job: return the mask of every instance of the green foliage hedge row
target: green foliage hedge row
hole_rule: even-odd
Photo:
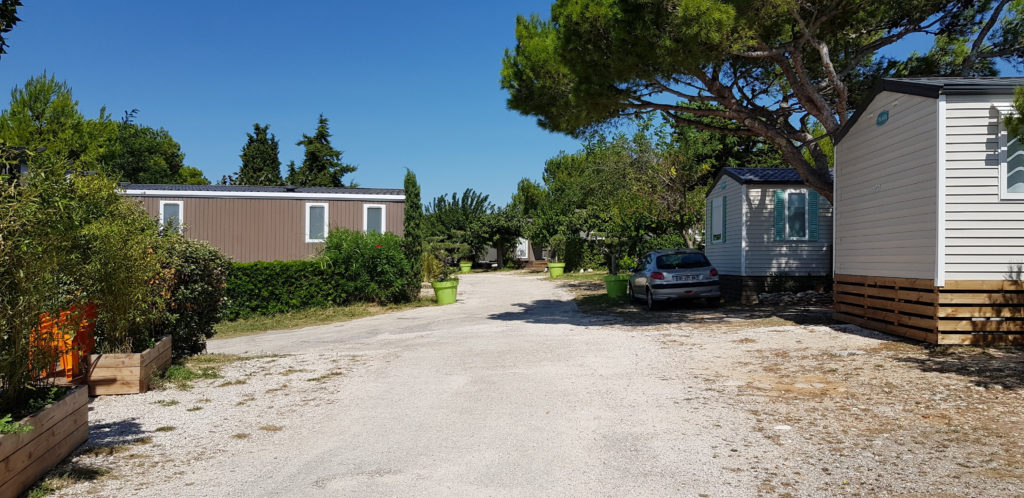
[[[336,306],[356,302],[394,303],[408,300],[410,296],[408,289],[414,284],[419,286],[419,275],[414,273],[402,249],[402,239],[392,234],[363,233],[345,230],[336,230],[329,233],[323,252],[315,260],[239,263],[233,264],[227,280],[229,304],[224,317],[230,320],[258,315],[267,315],[315,307]]]

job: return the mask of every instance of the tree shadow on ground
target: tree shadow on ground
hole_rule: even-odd
[[[688,302],[684,301],[668,303],[653,312],[638,304],[629,303],[627,299],[613,299],[604,294],[580,296],[574,301],[552,299],[514,304],[520,309],[488,315],[490,319],[504,321],[519,321],[538,324],[565,324],[581,326],[617,325],[646,326],[680,324],[728,324],[743,325],[749,321],[751,326],[823,325],[831,325],[837,323],[831,319],[831,309],[823,307],[707,307],[701,302]]]
[[[89,441],[83,446],[91,448],[119,446],[117,445],[130,444],[136,442],[147,433],[137,421],[136,417],[114,422],[99,424],[90,424],[89,429]]]
[[[965,378],[975,385],[987,388],[999,387],[1004,389],[1019,390],[1024,388],[1024,348],[1008,347],[994,347],[925,345],[923,355],[896,357],[895,361],[914,366],[922,371],[946,374],[954,374]]]

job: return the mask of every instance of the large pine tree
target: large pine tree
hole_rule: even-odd
[[[252,133],[247,133],[247,142],[243,147],[240,157],[242,162],[236,177],[232,179],[232,184],[243,185],[275,186],[284,185],[284,180],[280,174],[279,143],[275,136],[269,133],[269,125],[262,126],[258,123],[254,123]]]
[[[357,167],[341,162],[342,152],[333,148],[330,142],[330,134],[328,128],[328,120],[321,113],[315,134],[311,136],[303,134],[303,139],[296,143],[306,148],[302,165],[297,169],[290,168],[287,183],[298,186],[339,187],[344,186],[342,179],[345,174],[354,172]]]

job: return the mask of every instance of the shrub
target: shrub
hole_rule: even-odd
[[[350,290],[348,300],[372,302],[387,304],[406,301],[409,297],[409,287],[414,283],[419,286],[411,272],[411,266],[403,250],[401,238],[393,234],[365,233],[343,230],[334,230],[328,236],[320,260],[327,270],[338,281],[346,282]]]
[[[641,256],[651,251],[657,250],[688,248],[686,239],[683,236],[674,234],[664,234],[652,237],[643,241],[639,246],[636,256]]]
[[[221,320],[226,302],[226,280],[230,265],[229,259],[207,243],[188,239],[176,234],[170,234],[165,237],[161,249],[166,313],[157,333],[171,335],[175,358],[201,353],[205,348],[206,340],[214,335],[214,325]]]
[[[31,340],[42,313],[56,314],[73,306],[92,302],[98,304],[96,346],[102,352],[131,352],[146,347],[152,340],[152,327],[162,311],[158,290],[150,283],[159,272],[159,259],[152,249],[157,233],[156,224],[141,208],[118,196],[114,181],[102,175],[68,175],[62,162],[50,166],[40,165],[24,178],[25,185],[6,184],[0,195],[0,413],[14,413],[29,408],[28,401],[49,381],[39,380],[40,372],[54,360],[52,348],[40,348]]]
[[[285,261],[238,263],[232,264],[227,276],[227,291],[228,303],[223,316],[230,320],[258,315],[266,315],[313,307],[320,307],[345,304],[349,288],[346,282],[334,280],[334,273],[327,272],[319,261],[300,260],[296,261]]]

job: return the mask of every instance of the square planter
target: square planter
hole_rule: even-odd
[[[88,417],[88,401],[87,390],[83,385],[75,388],[62,398],[33,415],[21,420],[21,422],[32,427],[31,431],[21,434],[11,434],[0,436],[0,498],[15,498],[70,454],[89,438]]]
[[[172,359],[171,336],[165,336],[153,347],[141,353],[121,354],[99,354],[89,355],[86,359],[86,382],[89,387],[89,396],[114,394],[134,394],[147,392],[152,375],[169,367]]]

